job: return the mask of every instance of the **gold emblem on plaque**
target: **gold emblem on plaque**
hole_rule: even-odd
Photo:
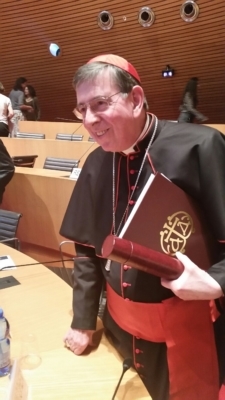
[[[187,240],[194,231],[194,227],[192,218],[187,212],[179,211],[167,217],[167,222],[163,225],[163,229],[160,233],[160,242],[162,250],[167,254],[174,255],[177,251],[185,253],[185,249]]]

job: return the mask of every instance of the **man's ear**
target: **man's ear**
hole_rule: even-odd
[[[132,94],[133,107],[133,111],[136,116],[138,116],[141,112],[143,108],[144,102],[144,94],[143,90],[141,86],[140,86],[137,85],[132,88],[131,96]]]

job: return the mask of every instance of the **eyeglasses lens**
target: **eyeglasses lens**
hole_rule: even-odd
[[[120,92],[113,94],[114,95],[108,97],[100,96],[93,99],[88,102],[89,103],[78,105],[75,110],[75,114],[77,118],[83,120],[85,117],[88,106],[92,112],[93,113],[98,113],[103,112],[107,110],[109,106],[111,101],[111,97],[112,97],[119,93]]]

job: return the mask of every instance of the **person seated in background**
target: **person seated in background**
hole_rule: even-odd
[[[197,111],[196,107],[198,103],[197,92],[198,84],[199,86],[198,81],[199,81],[197,77],[192,77],[188,82],[185,88],[182,98],[181,104],[179,108],[180,112],[178,119],[178,122],[186,122],[193,123],[195,118],[200,121],[202,122],[207,120],[208,118],[198,111]]]
[[[23,111],[28,111],[32,112],[33,111],[33,107],[29,105],[24,104],[24,88],[25,88],[27,84],[27,80],[25,77],[21,77],[16,80],[16,81],[13,88],[10,92],[9,97],[11,101],[13,110],[14,111],[14,115],[11,121],[12,123],[11,131],[10,133],[12,137],[16,136],[16,135],[18,128],[18,124],[19,120],[24,120]]]
[[[5,146],[2,141],[1,139],[0,142],[0,204],[2,203],[4,191],[6,186],[10,181],[12,178],[14,174],[15,169],[14,164]]]
[[[78,69],[73,80],[77,101],[76,112],[82,117],[84,126],[99,145],[87,158],[77,181],[61,226],[60,234],[75,242],[76,253],[74,270],[73,315],[71,326],[64,338],[65,343],[76,355],[80,355],[91,342],[96,325],[101,290],[106,281],[107,300],[103,321],[106,334],[124,358],[129,357],[153,400],[217,400],[219,392],[218,362],[212,321],[210,315],[209,301],[223,296],[225,292],[225,136],[218,131],[207,127],[193,124],[181,124],[160,120],[152,113],[147,112],[145,95],[138,72],[133,65],[121,57],[109,54],[96,57]],[[118,236],[151,174],[160,172],[199,202],[218,248],[216,259],[208,271],[202,270],[185,255],[178,251],[177,256],[184,266],[184,271],[178,279],[169,281],[116,262],[112,261],[111,265],[102,256],[101,250],[105,238],[111,234]],[[224,376],[224,365],[220,365],[220,385]],[[218,318],[224,324],[224,314]],[[222,353],[218,345],[218,354]]]
[[[0,136],[3,137],[8,137],[9,135],[9,123],[14,114],[13,111],[10,99],[6,96],[3,94],[5,90],[3,85],[0,81]]]
[[[36,121],[40,119],[40,109],[38,99],[36,95],[36,92],[33,86],[29,85],[27,85],[24,90],[24,104],[32,107],[32,109],[23,111],[24,119],[30,121]]]

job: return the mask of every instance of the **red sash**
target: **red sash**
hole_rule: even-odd
[[[170,400],[218,400],[219,392],[219,382],[218,365],[214,337],[213,327],[210,315],[209,301],[183,301],[176,297],[169,298],[161,303],[140,303],[126,300],[120,296],[107,284],[107,304],[110,315],[121,328],[133,335],[152,342],[166,342],[167,348],[167,357],[169,370],[170,392]]]

